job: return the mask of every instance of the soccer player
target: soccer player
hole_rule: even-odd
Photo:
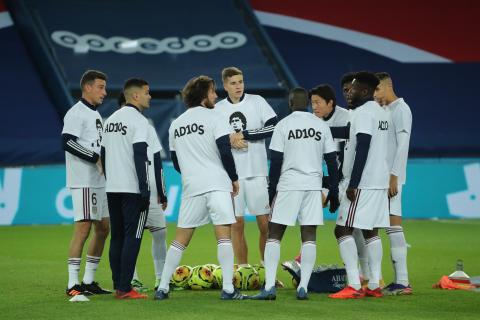
[[[175,238],[168,250],[164,269],[159,286],[155,294],[155,300],[163,300],[168,298],[169,284],[170,279],[193,235],[195,228],[213,222],[217,241],[217,255],[223,274],[223,283],[221,295],[221,300],[240,300],[246,297],[233,287],[234,257],[231,240],[231,226],[235,221],[232,197],[238,194],[239,184],[229,140],[232,130],[219,113],[213,110],[217,96],[215,90],[215,82],[207,76],[199,76],[188,81],[182,91],[183,99],[188,109],[173,122],[169,129],[169,141],[172,160],[175,168],[182,176],[182,198]]]
[[[390,116],[388,112],[373,100],[373,95],[379,82],[375,75],[369,72],[357,72],[355,76],[348,97],[354,110],[351,113],[350,126],[346,128],[343,137],[349,139],[346,144],[343,171],[344,179],[340,185],[341,202],[336,223],[335,234],[339,245],[340,253],[346,269],[348,281],[348,287],[328,297],[341,299],[360,298],[366,296],[379,297],[383,295],[379,286],[381,269],[382,251],[382,245],[378,233],[378,228],[389,227],[388,212],[388,186],[389,172],[387,160],[388,135]],[[368,260],[371,272],[368,287],[362,291],[358,267],[358,256],[357,249],[352,233],[354,228],[361,229],[364,235]],[[334,133],[332,128],[333,137],[342,137]]]
[[[66,294],[72,296],[79,294],[107,294],[112,293],[100,287],[98,283],[93,280],[102,255],[104,244],[109,232],[109,216],[105,190],[105,179],[102,173],[100,158],[102,119],[97,108],[103,101],[106,95],[106,75],[100,71],[88,70],[83,75],[80,82],[82,93],[81,100],[74,105],[65,115],[62,133],[63,147],[65,151],[67,184],[71,191],[74,213],[74,230],[69,250],[68,267],[69,276]],[[78,278],[83,248],[93,226],[94,231],[87,252],[85,272],[82,284]]]
[[[362,286],[365,287],[368,285],[370,270],[368,263],[368,261],[365,244],[365,240],[362,233],[361,229],[354,229],[353,234],[352,234],[355,240],[358,252],[359,264],[359,270]],[[352,86],[352,80],[354,79],[355,73],[353,72],[348,72],[342,76],[341,81],[342,94],[347,104],[347,108],[351,110],[351,102],[349,101],[348,94]],[[343,150],[344,146],[344,142],[341,142],[342,151],[339,155],[341,165],[341,169],[343,165],[343,158],[344,154]],[[380,283],[383,284],[383,280],[380,280]],[[336,126],[337,124],[332,125]]]
[[[156,278],[155,287],[159,284],[165,261],[166,253],[166,224],[164,212],[167,206],[167,200],[163,169],[160,152],[162,151],[162,147],[155,129],[152,124],[149,127],[149,139],[148,143],[147,154],[149,161],[149,180],[151,193],[149,210],[145,227],[151,232],[152,240],[152,249],[151,249],[154,265],[154,269]],[[143,285],[138,276],[137,270],[135,267],[133,278],[131,284],[134,289],[139,292],[145,292],[149,289]],[[120,107],[124,106],[126,102],[123,93],[119,97],[118,102]]]
[[[268,200],[267,169],[267,157],[265,145],[265,139],[271,136],[278,120],[276,114],[264,98],[258,95],[246,94],[244,90],[244,80],[242,71],[235,67],[229,67],[222,70],[223,87],[229,96],[216,104],[216,110],[223,114],[224,122],[230,124],[236,133],[232,137],[231,143],[234,149],[232,151],[239,177],[240,190],[238,196],[234,197],[236,222],[232,227],[232,239],[236,260],[240,267],[248,264],[248,249],[244,231],[244,216],[245,208],[248,208],[249,212],[256,216],[257,224],[260,232],[259,245],[260,255],[263,262],[268,229],[268,215],[270,211]]]
[[[126,100],[126,104],[110,116],[105,123],[104,136],[102,143],[102,161],[104,165],[107,182],[106,187],[111,223],[110,262],[114,287],[117,299],[132,299],[147,298],[147,296],[132,289],[131,282],[140,246],[149,206],[150,192],[148,180],[148,163],[147,150],[149,138],[149,121],[140,113],[149,107],[150,100],[149,85],[145,80],[133,78],[126,81],[123,90]]]
[[[307,91],[302,88],[295,88],[289,94],[289,106],[293,112],[277,124],[270,144],[271,154],[271,163],[269,175],[269,199],[273,209],[265,252],[265,273],[266,277],[265,288],[258,294],[251,298],[257,300],[274,300],[276,296],[275,279],[280,253],[280,243],[287,226],[294,226],[297,220],[301,226],[301,238],[302,242],[301,255],[301,280],[297,289],[297,299],[302,300],[307,299],[307,288],[316,258],[316,225],[323,225],[322,176],[322,166],[324,154],[331,180],[330,190],[326,200],[330,203],[330,212],[335,212],[339,205],[338,194],[338,171],[335,146],[329,129],[324,121],[319,121],[317,117],[307,111],[309,101]]]
[[[403,98],[398,98],[394,91],[392,79],[388,73],[382,72],[375,75],[381,80],[375,92],[375,100],[381,105],[391,112],[392,120],[389,135],[388,162],[390,170],[389,191],[390,227],[386,229],[390,241],[391,253],[391,259],[395,273],[395,281],[384,288],[383,293],[389,295],[406,295],[412,293],[412,289],[409,283],[407,265],[407,247],[402,225],[402,208],[401,204],[402,188],[406,181],[406,170],[408,155],[410,137],[412,125],[412,114],[410,108]]]

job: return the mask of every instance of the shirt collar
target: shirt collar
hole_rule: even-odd
[[[93,106],[95,105],[89,103],[88,101],[83,98],[81,98],[80,101],[86,106],[90,109],[95,111],[96,110],[96,106]]]
[[[243,93],[238,103],[242,102],[245,97],[245,93]],[[230,98],[231,97],[227,96],[227,100],[232,104],[234,104]]]

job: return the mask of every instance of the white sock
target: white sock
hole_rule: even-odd
[[[280,241],[273,239],[267,239],[266,243],[264,256],[265,264],[265,289],[268,290],[275,286],[276,273],[280,256]]]
[[[152,254],[153,260],[156,279],[160,279],[163,271],[167,252],[166,243],[166,228],[162,228],[162,229],[151,232],[152,238]]]
[[[348,285],[357,290],[361,288],[358,265],[358,254],[354,238],[350,235],[349,235],[338,238],[337,240],[339,247],[341,257],[344,263],[345,267],[347,273]]]
[[[302,260],[301,269],[301,280],[299,285],[297,291],[303,287],[307,292],[308,285],[314,266],[316,258],[316,245],[315,241],[307,241],[302,244],[301,251],[301,262]]]
[[[69,258],[67,264],[68,262],[68,272],[69,276],[68,283],[68,288],[72,288],[75,284],[80,284],[78,277],[78,276],[80,269],[81,258]]]
[[[360,265],[359,272],[360,276],[367,281],[370,277],[370,269],[368,263],[368,259],[365,246],[365,240],[363,236],[362,230],[358,229],[354,229],[352,236],[354,237],[357,248],[359,264]]]
[[[171,245],[167,253],[163,272],[158,290],[162,289],[161,290],[165,292],[169,292],[169,284],[171,277],[178,266],[181,260],[185,246],[174,240]]]
[[[391,258],[393,265],[395,273],[395,282],[402,285],[407,286],[409,285],[407,265],[407,249],[406,242],[402,226],[393,226],[386,229],[388,235],[390,240],[391,252]]]
[[[87,255],[86,260],[86,264],[85,271],[83,279],[84,284],[91,284],[94,280],[95,273],[98,267],[100,260],[101,257],[98,257]]]
[[[219,239],[217,242],[217,256],[223,275],[223,281],[222,290],[228,293],[233,293],[234,289],[233,283],[232,278],[233,280],[234,266],[234,254],[231,239]]]
[[[381,275],[381,267],[383,251],[381,242],[380,237],[376,236],[365,240],[366,247],[367,251],[369,266],[370,266],[371,276],[369,280],[368,287],[369,289],[373,290],[378,288]]]

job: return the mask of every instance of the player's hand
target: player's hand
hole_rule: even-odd
[[[248,147],[248,146],[245,140],[242,132],[238,132],[236,133],[232,133],[230,136],[230,143],[232,148],[237,149],[243,149]]]
[[[356,197],[357,191],[359,191],[355,188],[349,188],[351,187],[347,188],[346,193],[347,198],[352,202],[354,202]]]
[[[328,203],[327,198],[322,190],[322,207],[325,208],[327,207]]]
[[[237,196],[239,192],[240,188],[238,180],[237,181],[233,181],[232,184],[232,193],[231,193],[233,197]]]
[[[392,174],[391,173],[390,177],[388,194],[389,198],[391,198],[395,197],[398,193],[398,177]]]
[[[168,206],[168,202],[166,198],[164,199],[159,195],[157,195],[157,203],[162,205],[161,206],[162,210],[166,210],[167,206]]]
[[[329,212],[332,213],[336,212],[340,205],[339,197],[337,192],[330,192],[330,190],[326,198],[326,202],[329,202],[330,206],[329,207]]]
[[[104,173],[102,164],[101,160],[100,156],[96,163],[97,168],[99,171],[100,175],[103,175]]]

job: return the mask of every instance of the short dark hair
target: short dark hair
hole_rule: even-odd
[[[243,75],[242,71],[239,68],[235,67],[227,67],[222,70],[222,80],[223,82],[227,80],[229,78],[236,75]]]
[[[333,88],[333,87],[328,84],[320,84],[309,91],[309,96],[310,100],[313,95],[316,95],[322,98],[328,103],[329,101],[333,101],[333,105],[335,108],[336,104],[336,99],[335,92]]]
[[[387,72],[378,72],[376,73],[375,74],[375,75],[379,80],[380,81],[387,79],[391,79],[390,73],[389,75]]]
[[[293,111],[298,110],[303,110],[308,108],[308,91],[301,87],[296,87],[291,90],[290,89],[289,98],[289,103],[290,107]]]
[[[380,81],[374,73],[366,71],[360,71],[355,74],[354,79],[357,82],[367,87],[372,94],[374,92]]]
[[[348,72],[344,74],[341,79],[341,87],[343,87],[345,83],[351,83],[354,78],[355,74],[354,72]]]
[[[134,87],[138,88],[142,88],[143,86],[147,86],[149,85],[147,81],[143,79],[139,78],[131,78],[127,80],[126,81],[124,84],[123,91],[125,94],[125,91],[129,89]]]
[[[203,100],[207,98],[209,89],[210,90],[211,87],[215,88],[215,81],[211,78],[202,74],[201,76],[196,77],[189,80],[184,87],[181,92],[183,100],[187,107],[188,108],[200,106]]]
[[[87,70],[82,76],[80,82],[80,87],[83,91],[84,86],[87,84],[92,84],[96,79],[107,80],[107,75],[104,73],[100,71],[96,70]]]

